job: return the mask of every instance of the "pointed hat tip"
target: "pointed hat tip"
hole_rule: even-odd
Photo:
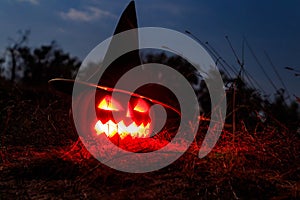
[[[117,25],[115,30],[114,35],[122,32],[125,31],[132,29],[138,28],[137,19],[135,4],[135,1],[132,0],[127,6],[123,13],[122,14]]]

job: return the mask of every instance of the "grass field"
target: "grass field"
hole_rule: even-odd
[[[11,86],[8,82],[0,81],[0,133],[1,139],[0,176],[0,199],[300,199],[300,135],[275,125],[265,125],[253,131],[249,131],[241,123],[235,134],[228,130],[224,130],[214,150],[205,158],[199,159],[197,155],[199,143],[195,141],[188,151],[178,160],[169,166],[157,171],[141,174],[132,174],[116,171],[102,164],[92,157],[83,146],[73,128],[69,117],[70,99],[63,99],[49,92],[47,88],[41,89],[33,89],[16,86]]]

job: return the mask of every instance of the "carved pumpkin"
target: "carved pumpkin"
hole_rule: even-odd
[[[130,151],[135,151],[144,152],[153,151],[161,148],[167,144],[166,141],[171,140],[175,136],[166,133],[175,133],[179,126],[180,118],[180,108],[179,103],[175,95],[166,88],[161,87],[157,85],[147,85],[138,89],[133,94],[125,91],[121,92],[124,95],[130,95],[130,101],[126,106],[118,99],[114,99],[111,95],[117,82],[122,75],[136,66],[142,64],[139,55],[139,45],[138,34],[133,34],[131,45],[136,50],[123,55],[116,60],[112,62],[103,74],[102,78],[98,80],[97,76],[98,69],[93,75],[83,78],[83,81],[77,81],[66,79],[53,79],[48,83],[56,90],[66,94],[73,95],[72,104],[73,119],[76,131],[86,147],[94,155],[101,153],[102,141],[108,137],[110,141],[121,148]],[[123,13],[115,30],[114,35],[131,29],[138,28],[134,1],[131,1],[126,9]],[[155,104],[161,105],[166,111],[167,117],[165,125],[161,128],[155,136],[152,136],[158,118],[163,118],[158,113],[153,113],[156,117],[155,122],[150,119],[150,107]],[[73,87],[75,83],[82,87],[82,91],[74,94]],[[114,52],[116,47],[113,45],[108,48],[107,54]],[[130,148],[138,143],[138,148]],[[110,56],[105,55],[103,62]],[[90,104],[96,100],[96,106]],[[96,110],[96,117],[92,115]],[[98,85],[93,84],[98,81]],[[94,91],[96,88],[96,97]],[[157,136],[158,140],[153,138]]]
[[[157,119],[161,117],[155,110],[150,112],[152,106],[160,103],[155,100],[141,96],[135,93],[119,93],[121,99],[112,97],[111,91],[105,90],[97,90],[96,95],[92,89],[88,90],[82,91],[73,102],[76,109],[73,113],[73,120],[79,126],[75,127],[79,134],[80,138],[89,149],[95,148],[95,152],[101,152],[102,144],[105,137],[109,139],[111,143],[125,150],[133,152],[149,152],[157,150],[168,144],[168,141],[172,139],[171,133],[177,130],[180,118],[179,111],[165,104],[161,103],[166,111],[167,117],[167,121],[162,127],[157,123]],[[128,104],[122,103],[122,97],[130,95]],[[91,105],[92,101],[96,103],[95,105]],[[94,116],[89,114],[95,112]]]
[[[151,120],[149,115],[150,105],[145,99],[139,98],[132,98],[126,107],[124,107],[117,100],[112,98],[110,95],[105,95],[100,101],[97,106],[97,113],[98,121],[95,126],[95,129],[98,135],[103,134],[110,138],[125,139],[126,137],[137,138],[146,138],[150,136],[151,132]],[[113,116],[112,112],[125,116],[120,121],[116,121]]]

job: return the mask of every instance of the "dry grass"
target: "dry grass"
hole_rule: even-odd
[[[0,96],[0,120],[1,145],[0,188],[1,199],[49,199],[53,198],[64,199],[299,199],[300,195],[300,136],[276,126],[264,126],[251,132],[241,123],[235,134],[225,130],[213,151],[203,159],[199,159],[197,155],[199,144],[195,142],[181,158],[166,168],[154,172],[142,174],[132,174],[120,172],[101,164],[88,153],[78,139],[69,121],[68,110],[71,103],[67,100],[62,100],[45,90],[36,90],[13,87],[6,83],[1,83]],[[199,134],[206,130],[204,126]]]

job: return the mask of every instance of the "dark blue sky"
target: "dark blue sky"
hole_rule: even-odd
[[[237,53],[241,57],[243,36],[245,36],[265,70],[272,79],[278,88],[282,87],[263,51],[268,53],[291,93],[300,96],[300,77],[294,77],[292,73],[284,69],[287,65],[300,70],[300,1],[295,0],[283,1],[278,0],[260,1],[256,0],[242,1],[225,1],[221,0],[215,1],[193,0],[136,0],[136,4],[140,26],[152,26],[169,28],[182,32],[188,30],[205,42],[208,41],[221,55],[228,63],[234,65],[238,68],[232,52],[225,38],[228,34]],[[10,44],[8,37],[16,38],[18,30],[30,29],[31,33],[28,45],[37,46],[50,43],[54,39],[66,51],[82,59],[98,44],[111,35],[121,13],[129,1],[124,0],[0,0],[0,55],[2,54],[6,46]],[[245,68],[264,88],[268,94],[274,93],[274,90],[255,61],[248,48],[245,48]]]

